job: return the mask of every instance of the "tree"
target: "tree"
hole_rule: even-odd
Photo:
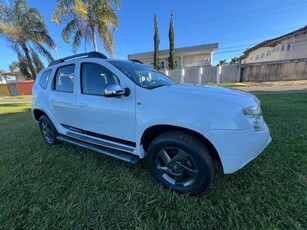
[[[0,80],[2,84],[6,82],[6,76],[2,74],[5,72],[5,71],[1,69],[0,70]]]
[[[155,13],[154,18],[154,68],[157,70],[159,70],[159,45],[160,41],[158,31],[158,27],[156,15]]]
[[[21,76],[31,79],[30,69],[25,60],[24,57],[20,56],[19,59],[19,61],[13,61],[9,66],[9,68],[11,72],[16,72],[14,73],[18,75],[15,77],[19,77]],[[37,73],[38,73],[43,69],[45,68],[43,63],[42,62],[39,57],[34,55],[33,59],[32,57],[32,62]]]
[[[176,68],[175,57],[174,39],[174,35],[173,20],[173,12],[171,12],[170,26],[169,29],[169,47],[170,45],[169,52],[170,50],[169,59],[169,69],[172,70]]]
[[[217,63],[217,66],[221,66],[225,64],[228,64],[225,58],[224,60],[220,60],[219,63],[218,65]]]
[[[113,48],[114,42],[113,32],[118,28],[118,19],[117,15],[112,7],[113,2],[118,10],[119,8],[119,0],[58,0],[56,8],[52,15],[52,21],[59,25],[60,24],[66,24],[62,32],[62,37],[68,44],[72,35],[73,37],[72,47],[74,52],[76,52],[83,39],[86,45],[93,42],[94,50],[98,51],[96,36],[98,35],[100,38],[106,51],[112,56],[114,56],[114,52]]]
[[[6,39],[12,49],[16,52],[20,62],[29,69],[29,78],[35,79],[41,66],[42,62],[40,61],[38,53],[46,57],[48,61],[53,61],[53,57],[43,45],[45,44],[48,48],[53,48],[55,45],[49,34],[42,16],[35,8],[29,7],[25,0],[14,0],[12,6],[6,6],[0,2],[0,36]]]
[[[236,57],[234,57],[234,59],[233,57],[229,63],[230,64],[239,64],[240,62],[240,58]]]

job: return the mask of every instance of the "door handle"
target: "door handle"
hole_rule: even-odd
[[[81,108],[85,108],[89,105],[85,103],[84,103],[80,103],[79,106]]]
[[[57,100],[52,98],[51,100],[50,98],[50,102],[53,104],[59,102]]]

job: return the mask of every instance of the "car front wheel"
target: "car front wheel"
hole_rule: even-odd
[[[160,135],[149,145],[147,161],[149,168],[153,176],[157,181],[162,183],[164,187],[175,191],[179,193],[185,193],[191,195],[196,195],[206,190],[211,184],[213,177],[213,164],[212,159],[208,150],[198,139],[191,135],[181,132],[168,132]]]

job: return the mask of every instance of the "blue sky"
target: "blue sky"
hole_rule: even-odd
[[[232,0],[209,1],[201,0],[131,0],[127,1],[121,1],[121,8],[118,12],[120,23],[119,29],[114,34],[116,43],[114,47],[116,58],[123,59],[127,59],[127,54],[144,52],[153,50],[153,17],[156,12],[158,21],[160,41],[160,49],[168,49],[168,32],[170,16],[172,9],[174,13],[175,47],[180,47],[197,45],[218,42],[219,48],[214,56],[214,64],[218,63],[219,60],[226,59],[241,55],[244,50],[264,40],[276,37],[300,28],[307,25],[307,0],[258,0],[254,1]],[[59,57],[63,57],[72,54],[71,47],[61,39],[61,31],[63,27],[55,25],[50,19],[56,1],[46,0],[28,0],[29,5],[38,9],[42,14],[45,20],[50,33],[58,47]],[[4,40],[0,37],[0,69],[8,70],[8,65],[17,58],[13,51],[9,48]],[[85,47],[81,46],[78,52],[85,52]],[[100,43],[98,51],[105,52]],[[93,46],[88,46],[86,51],[92,50]],[[0,0],[5,4],[7,0]]]

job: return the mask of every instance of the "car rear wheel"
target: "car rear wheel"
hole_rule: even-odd
[[[191,195],[196,195],[206,190],[211,184],[213,177],[213,162],[208,150],[198,139],[191,135],[181,132],[168,132],[160,135],[149,145],[147,161],[149,168],[153,176],[158,182],[162,183],[164,187],[175,191],[179,193],[185,193]]]
[[[58,133],[54,126],[50,120],[46,115],[42,115],[39,119],[39,125],[43,139],[50,145],[55,145],[60,143],[57,139]]]

